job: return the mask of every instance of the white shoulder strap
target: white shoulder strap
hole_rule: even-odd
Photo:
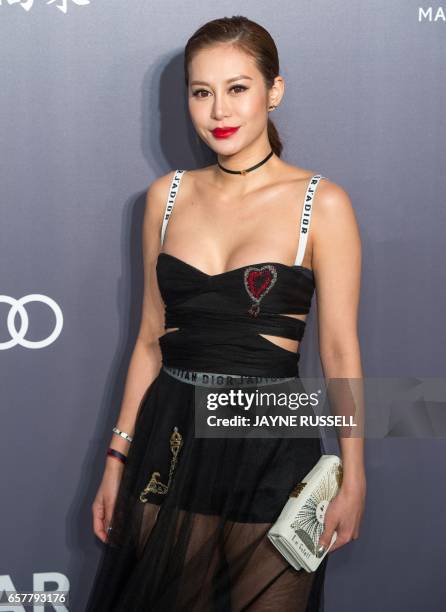
[[[305,197],[301,218],[299,239],[298,248],[294,265],[302,266],[310,225],[313,199],[319,182],[322,178],[326,178],[319,174],[313,176],[310,180]]]
[[[186,170],[176,170],[172,180],[168,197],[166,204],[164,216],[161,231],[161,245],[163,245],[167,224],[170,217],[172,213],[175,202],[175,200],[182,177]]]

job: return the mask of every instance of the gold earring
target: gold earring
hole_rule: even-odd
[[[277,105],[270,105],[268,109],[269,110],[273,110],[277,108]]]

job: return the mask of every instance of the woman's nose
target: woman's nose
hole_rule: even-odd
[[[227,102],[222,96],[215,96],[214,100],[213,109],[213,115],[215,119],[220,119],[228,115],[229,109]]]

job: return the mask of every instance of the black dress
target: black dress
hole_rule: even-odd
[[[201,372],[259,377],[299,378],[299,356],[262,337],[260,333],[302,340],[306,322],[280,313],[308,314],[315,287],[313,272],[302,264],[311,216],[312,199],[322,175],[315,175],[309,182],[301,217],[298,252],[293,267],[275,262],[263,262],[211,276],[172,255],[161,252],[157,261],[157,278],[166,309],[165,328],[180,327],[159,337],[163,366],[146,391],[138,409],[134,437],[121,480],[109,534],[88,601],[86,612],[153,612],[176,611],[213,612],[265,611],[322,612],[324,577],[328,554],[315,573],[294,570],[266,537],[267,532],[280,513],[296,483],[313,467],[323,452],[319,437],[287,438],[202,438],[194,436],[194,392]],[[161,233],[161,244],[184,170],[177,170],[173,178]]]

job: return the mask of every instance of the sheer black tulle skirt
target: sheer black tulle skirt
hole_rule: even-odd
[[[111,523],[113,528],[108,537],[88,601],[86,612],[151,612],[177,611],[214,612],[265,611],[322,612],[324,575],[328,559],[327,555],[316,572],[296,571],[290,566],[267,538],[267,532],[282,510],[294,485],[312,468],[322,454],[321,440],[316,438],[198,438],[194,436],[194,385],[175,379],[162,368],[159,374],[149,387],[139,407],[134,436],[123,473]]]

